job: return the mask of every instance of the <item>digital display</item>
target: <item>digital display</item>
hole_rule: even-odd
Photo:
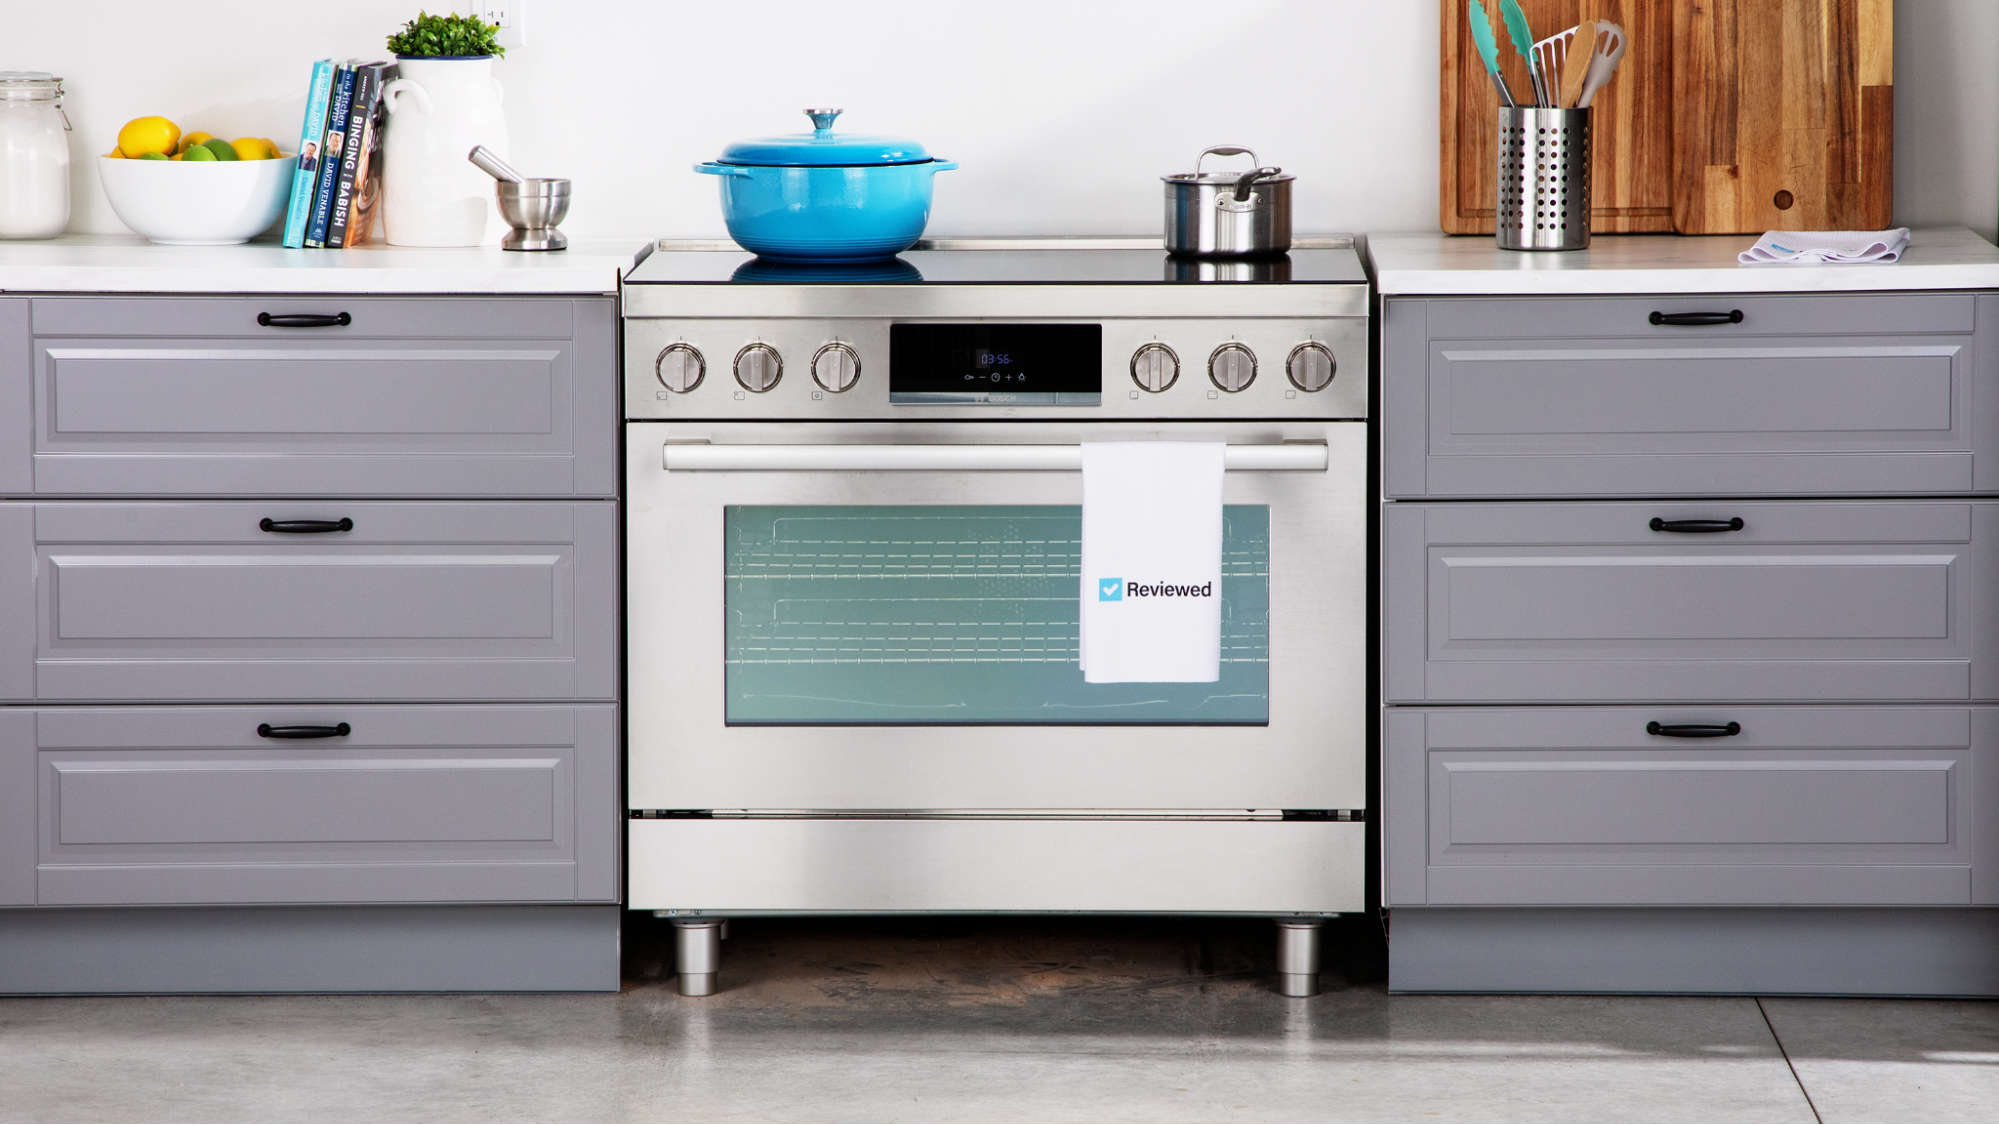
[[[892,324],[890,335],[890,400],[892,404],[973,405],[1100,405],[1102,392],[1102,326],[1097,324],[979,324]]]

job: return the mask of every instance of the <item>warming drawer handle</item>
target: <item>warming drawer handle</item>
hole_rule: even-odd
[[[1657,721],[1649,721],[1644,729],[1648,735],[1679,738],[1713,738],[1734,736],[1741,733],[1741,725],[1733,720],[1725,724],[1663,724]]]
[[[791,472],[910,471],[936,472],[1021,471],[1080,472],[1083,450],[1077,445],[725,445],[700,443],[669,443],[664,446],[663,465],[667,471],[787,471]],[[1231,471],[1327,471],[1330,461],[1325,443],[1288,443],[1265,445],[1229,445],[1225,451],[1225,468]]]
[[[259,736],[268,739],[312,739],[336,737],[343,737],[351,734],[351,726],[344,721],[331,726],[319,725],[297,725],[277,726],[267,723],[260,724],[256,729]]]
[[[353,323],[349,313],[343,311],[336,314],[303,313],[283,314],[260,313],[256,320],[260,326],[280,328],[309,328],[346,327]]]
[[[1657,532],[1700,534],[1722,533],[1742,530],[1746,525],[1741,517],[1732,517],[1726,520],[1712,519],[1688,519],[1670,520],[1654,517],[1649,522],[1650,529]]]
[[[352,531],[355,521],[346,517],[336,520],[318,520],[308,519],[278,520],[267,517],[259,522],[259,529],[268,533],[291,534],[319,534]]]
[[[1650,312],[1649,323],[1654,326],[1714,326],[1726,324],[1741,324],[1745,318],[1740,308],[1726,312],[1683,312],[1669,313],[1657,311]]]

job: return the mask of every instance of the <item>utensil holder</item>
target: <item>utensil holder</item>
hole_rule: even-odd
[[[1498,155],[1495,229],[1498,248],[1508,250],[1558,251],[1587,249],[1590,243],[1590,204],[1591,110],[1519,107],[1498,109]]]

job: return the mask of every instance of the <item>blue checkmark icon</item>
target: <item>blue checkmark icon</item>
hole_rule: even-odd
[[[1107,578],[1100,580],[1099,588],[1099,601],[1122,601],[1123,589],[1123,580],[1119,578]]]

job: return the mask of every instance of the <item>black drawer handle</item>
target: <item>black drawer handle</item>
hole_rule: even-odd
[[[1712,326],[1726,324],[1741,324],[1745,318],[1743,312],[1738,309],[1727,312],[1691,312],[1669,313],[1654,311],[1649,315],[1649,323],[1654,326]]]
[[[349,313],[343,311],[336,314],[303,313],[283,314],[260,313],[257,318],[259,326],[282,328],[308,328],[345,327],[351,325],[352,319]]]
[[[269,739],[312,739],[348,736],[351,732],[351,726],[344,721],[332,726],[312,725],[300,725],[274,726],[268,723],[260,724],[257,728],[257,734],[261,737]]]
[[[1656,721],[1649,721],[1645,729],[1648,735],[1679,738],[1713,738],[1733,736],[1741,732],[1740,723],[1732,721],[1725,724],[1662,724]]]
[[[316,534],[351,531],[354,526],[353,519],[345,517],[338,520],[277,520],[266,517],[260,521],[259,526],[262,531],[270,533],[293,534]]]
[[[1649,522],[1650,529],[1656,532],[1665,532],[1699,534],[1723,533],[1742,530],[1746,524],[1739,516],[1725,520],[1705,519],[1690,519],[1670,520],[1654,517]]]

